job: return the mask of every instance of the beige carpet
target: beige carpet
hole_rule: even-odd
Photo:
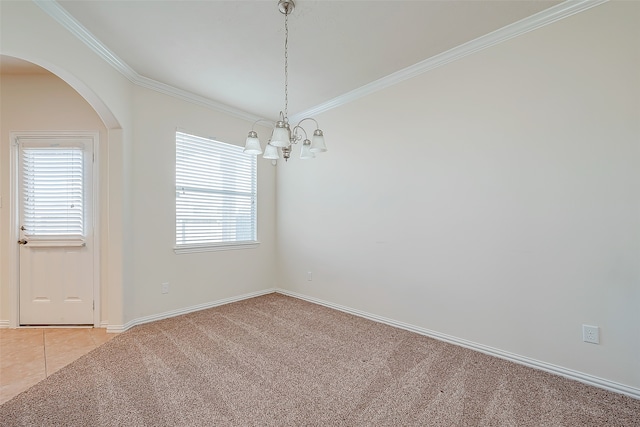
[[[0,426],[432,426],[640,426],[640,401],[432,339],[282,295],[269,295],[140,326],[120,335],[0,407]]]

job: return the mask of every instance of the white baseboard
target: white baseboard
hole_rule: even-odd
[[[134,319],[123,325],[106,325],[107,331],[109,333],[122,333],[135,326],[155,321],[173,317],[198,311],[243,300],[260,296],[267,294],[276,292],[276,289],[273,288],[264,290],[224,299],[196,305],[184,308],[178,309]]]
[[[275,292],[293,297],[351,314],[374,321],[403,329],[446,342],[467,348],[506,360],[561,376],[570,379],[635,398],[640,400],[640,389],[615,382],[577,371],[526,357],[452,336],[379,316],[297,293],[283,289],[277,288]]]
[[[272,288],[264,290],[201,304],[143,317],[132,320],[123,325],[109,325],[103,322],[100,327],[106,327],[108,333],[119,333],[124,332],[134,326],[198,311],[276,292],[282,294],[324,306],[381,323],[396,327],[446,342],[457,345],[526,366],[541,370],[590,385],[632,397],[640,400],[640,389],[577,371],[530,358],[452,336],[376,315],[316,298],[279,288]],[[8,328],[9,324],[8,320],[0,320],[0,328]]]

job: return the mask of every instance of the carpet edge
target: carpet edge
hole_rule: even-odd
[[[473,350],[492,356],[560,376],[602,389],[625,395],[640,400],[640,389],[578,371],[523,356],[488,346],[441,333],[355,309],[326,301],[280,288],[276,288],[274,292],[300,299],[380,323],[406,330],[425,336]]]
[[[276,287],[263,290],[222,299],[164,312],[134,319],[122,325],[107,325],[107,333],[122,333],[135,326],[160,320],[178,316],[206,309],[215,307],[240,301],[269,294],[277,292]]]

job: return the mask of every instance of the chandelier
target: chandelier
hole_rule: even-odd
[[[284,112],[280,111],[278,120],[274,123],[264,119],[255,121],[247,137],[244,152],[250,154],[258,155],[263,153],[261,145],[254,127],[258,122],[267,121],[273,126],[273,131],[264,151],[263,158],[267,159],[276,160],[280,158],[280,152],[286,161],[290,158],[293,146],[302,140],[300,159],[307,159],[314,158],[317,153],[327,151],[322,130],[319,129],[317,121],[312,118],[305,118],[301,120],[293,127],[289,124],[288,113],[288,17],[295,7],[294,0],[279,0],[278,9],[284,16],[285,39],[284,46]],[[313,121],[316,127],[310,140],[306,130],[301,126],[304,121]]]

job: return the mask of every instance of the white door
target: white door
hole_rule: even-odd
[[[19,229],[19,294],[20,306],[19,317],[21,325],[70,325],[93,324],[94,292],[93,193],[93,138],[87,137],[43,138],[18,138],[18,188],[19,208],[18,223]]]

